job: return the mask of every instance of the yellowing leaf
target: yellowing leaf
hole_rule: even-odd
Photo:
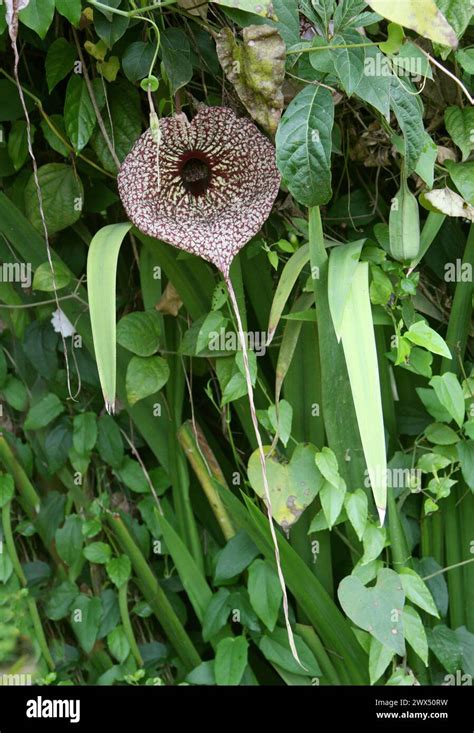
[[[106,44],[103,40],[99,40],[98,42],[94,44],[90,41],[85,41],[84,46],[85,50],[94,58],[99,61],[104,61],[107,54],[108,49]]]
[[[97,69],[108,82],[112,82],[115,81],[118,72],[120,68],[120,62],[117,56],[112,56],[107,62],[103,61],[97,63]]]
[[[434,0],[369,0],[369,4],[374,11],[391,21],[415,31],[420,35],[444,46],[457,47],[458,41],[455,31],[438,8]]]
[[[297,445],[289,463],[278,462],[274,454],[266,458],[266,466],[273,518],[285,530],[289,529],[299,518],[305,509],[314,499],[324,482],[315,462],[316,448],[309,443]],[[251,455],[248,466],[248,477],[254,491],[263,499],[264,491],[259,451],[255,450]],[[267,445],[264,449],[266,456],[271,450]]]

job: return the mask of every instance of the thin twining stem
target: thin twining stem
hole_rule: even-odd
[[[89,0],[89,4],[104,12],[104,14],[111,13],[132,18],[142,13],[171,5],[176,4],[176,0],[163,0],[163,2],[157,3],[138,9],[127,11],[117,9],[104,4],[96,0]]]
[[[100,112],[91,82],[87,69],[82,51],[76,31],[72,26],[72,31],[75,43],[82,66],[83,75],[94,110],[101,133],[108,148],[111,156],[118,170],[120,169],[121,165],[120,161],[112,144],[104,124],[104,121]]]
[[[125,431],[121,428],[120,431],[124,437],[130,448],[133,454],[136,458],[138,462],[146,480],[152,494],[157,505],[159,511],[163,516],[163,511],[157,494],[156,493],[153,483],[144,463],[136,447]]]
[[[157,59],[161,38],[160,32],[156,23],[152,19],[139,15],[135,15],[136,19],[142,20],[150,24],[153,28],[155,33],[156,39],[156,44],[154,52],[149,69],[148,78],[151,76]]]
[[[287,51],[285,55],[291,55],[303,53],[309,53],[323,50],[342,49],[360,48],[378,46],[380,43],[372,42],[366,42],[368,43],[350,44],[332,44],[321,46],[311,46]]]
[[[438,68],[456,83],[461,89],[469,100],[471,105],[474,105],[474,99],[460,79],[459,79],[450,71],[434,58],[427,52],[419,46],[415,44],[417,48],[421,51],[430,62]]]
[[[62,296],[57,299],[52,299],[41,301],[24,304],[17,304],[13,305],[7,304],[0,304],[0,309],[13,309],[11,310],[34,308],[38,306],[53,304],[66,300],[70,299],[74,299],[78,301],[82,304],[87,307],[89,305],[77,295],[73,293],[68,295]]]
[[[279,546],[273,520],[271,500],[266,467],[266,459],[257,419],[252,382],[251,378],[246,340],[235,292],[229,275],[224,275],[237,325],[242,352],[245,376],[247,386],[252,422],[257,441],[261,466],[265,498],[265,502],[272,539],[274,547],[276,566],[283,597],[283,608],[289,643],[293,657],[304,668],[298,656],[289,617],[288,600],[285,579],[282,571]]]
[[[422,578],[423,581],[426,581],[446,572],[471,563],[474,562],[474,558],[466,560],[441,569],[429,575]]]
[[[379,46],[385,42],[367,42],[369,43],[351,44],[332,44],[321,46],[312,46],[295,49],[287,51],[286,55],[294,55],[304,53],[310,53],[324,50],[341,49],[359,48]],[[430,62],[444,73],[459,86],[469,101],[471,105],[474,105],[474,99],[463,82],[459,79],[450,71],[432,56],[417,44],[414,44],[425,56]]]
[[[33,149],[33,143],[31,129],[31,122],[19,76],[19,54],[17,42],[18,22],[17,13],[19,12],[14,8],[13,15],[10,21],[9,32],[14,58],[13,70],[14,82],[18,92],[26,123],[27,141],[27,149],[32,163],[33,171],[33,176],[37,197],[39,213],[43,231],[47,257],[51,272],[53,290],[56,307],[58,311],[58,316],[65,361],[67,385],[69,396],[74,402],[77,395],[73,396],[71,386],[71,378],[69,361],[66,341],[61,326],[63,315],[60,306],[57,291],[56,278],[53,261],[49,238],[48,228],[46,220],[43,202],[43,196],[39,178],[39,173],[36,158]]]

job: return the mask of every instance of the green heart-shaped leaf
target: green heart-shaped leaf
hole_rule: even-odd
[[[272,508],[272,515],[276,522],[286,530],[296,522],[304,510],[314,499],[324,482],[323,478],[315,463],[316,449],[312,444],[299,444],[295,449],[289,463],[282,463],[273,455],[266,459],[267,476]],[[257,449],[250,458],[248,466],[248,478],[254,490],[260,497],[264,499],[264,487],[259,453]],[[270,446],[265,446],[264,450],[266,455],[270,452]]]
[[[405,595],[400,578],[393,570],[385,568],[379,571],[375,587],[366,588],[358,578],[352,575],[343,579],[339,586],[338,597],[344,611],[351,620],[358,626],[367,631],[380,642],[400,655],[405,655],[405,645],[403,632],[402,613],[405,601]]]

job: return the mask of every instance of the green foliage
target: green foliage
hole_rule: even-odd
[[[356,625],[366,630],[372,635],[383,645],[399,654],[404,654],[403,626],[401,616],[405,601],[405,594],[400,580],[391,569],[383,569],[378,572],[377,582],[374,588],[365,588],[359,579],[350,575],[341,582],[338,592],[339,599],[343,608],[347,614]]]
[[[51,234],[62,230],[72,225],[80,218],[84,199],[84,192],[81,180],[77,174],[71,166],[59,163],[51,163],[40,167],[38,171],[38,178],[42,193],[42,205],[48,230]],[[42,231],[43,225],[42,218],[33,174],[26,184],[24,193],[26,214],[37,231]]]
[[[31,0],[26,7],[20,11],[19,18],[22,23],[37,33],[41,39],[44,39],[53,19],[55,8],[55,0]]]
[[[453,105],[445,111],[445,120],[446,128],[453,141],[460,149],[462,153],[462,160],[465,161],[468,157],[474,146],[471,133],[474,122],[474,110],[471,108],[462,109]]]
[[[50,46],[46,55],[45,64],[46,76],[49,92],[51,92],[59,82],[63,80],[72,70],[76,59],[76,52],[73,46],[63,38],[57,38]]]
[[[120,320],[117,326],[117,343],[137,355],[144,357],[150,356],[158,350],[160,331],[160,320],[158,314],[153,312],[135,313],[129,314]]]
[[[282,175],[283,180],[297,201],[305,206],[315,206],[327,203],[331,196],[331,138],[334,115],[334,107],[331,93],[326,88],[308,86],[293,99],[283,116],[276,135],[277,163]]]
[[[275,572],[267,562],[258,558],[252,564],[249,569],[249,577],[248,586],[250,602],[255,612],[269,630],[273,631],[277,621],[282,595],[277,576]]]
[[[67,134],[76,152],[79,152],[86,146],[90,139],[96,123],[96,117],[93,105],[85,81],[78,75],[72,75],[69,80],[66,91],[64,114],[64,121]]]
[[[227,638],[220,641],[217,648],[214,668],[216,683],[218,685],[239,685],[247,663],[248,643],[244,637],[237,637],[235,638]]]

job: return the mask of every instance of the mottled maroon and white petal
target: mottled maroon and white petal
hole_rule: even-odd
[[[210,261],[226,274],[235,255],[260,229],[270,213],[280,185],[280,175],[276,167],[274,147],[249,119],[236,117],[232,110],[220,106],[201,109],[191,122],[182,114],[162,119],[160,123],[161,138],[158,157],[157,148],[149,129],[140,137],[121,167],[118,178],[119,193],[129,219],[143,232]]]

